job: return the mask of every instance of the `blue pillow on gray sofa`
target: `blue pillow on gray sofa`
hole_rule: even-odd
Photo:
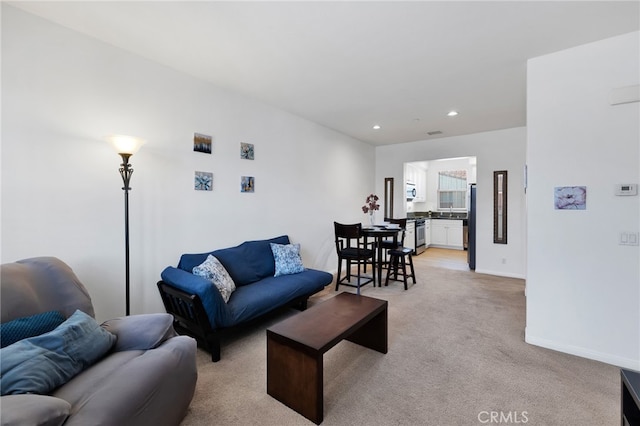
[[[65,318],[62,314],[56,311],[51,311],[13,320],[0,325],[0,347],[3,348],[23,339],[40,335],[51,331],[64,322]]]
[[[94,319],[80,310],[76,310],[74,314],[54,330],[36,337],[27,338],[1,349],[0,354],[1,363],[0,382],[1,395],[33,393],[38,394],[46,394],[65,383],[98,360],[110,350],[116,340],[116,336],[101,328]]]

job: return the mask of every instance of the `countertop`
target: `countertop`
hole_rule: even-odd
[[[408,215],[407,220],[424,219],[433,219],[454,220],[466,220],[467,218],[467,214],[463,213],[453,213],[453,216],[449,216],[449,212],[445,214],[439,215],[426,216],[428,215],[420,215],[409,217]]]
[[[407,219],[410,223],[411,221],[415,222],[416,219],[420,219],[443,220],[457,220],[462,221],[462,226],[468,226],[468,219],[466,214],[459,213],[449,217],[447,213],[443,215],[432,215],[431,217],[427,216],[420,216],[408,217]]]

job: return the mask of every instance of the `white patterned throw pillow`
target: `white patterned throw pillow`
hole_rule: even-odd
[[[216,286],[225,302],[227,303],[231,295],[236,288],[235,284],[225,268],[215,256],[209,255],[203,263],[193,268],[192,273],[195,275],[200,276],[211,281]]]
[[[277,277],[281,275],[286,275],[299,273],[304,271],[304,268],[301,257],[299,252],[300,248],[300,244],[290,244],[286,245],[270,243],[275,262],[275,272],[274,276]]]

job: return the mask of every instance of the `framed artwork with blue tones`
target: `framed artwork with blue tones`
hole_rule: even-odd
[[[207,172],[195,171],[194,189],[197,190],[208,191],[212,191],[213,179],[213,173]]]
[[[241,192],[246,193],[253,193],[255,190],[255,178],[250,176],[242,176],[241,179]]]
[[[241,143],[240,158],[243,159],[254,160],[254,146],[253,144],[245,143]]]

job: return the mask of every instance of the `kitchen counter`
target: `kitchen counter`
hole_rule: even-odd
[[[427,214],[417,213],[410,213],[407,218],[407,233],[405,237],[405,243],[409,235],[409,241],[415,242],[415,246],[410,247],[416,250],[416,254],[421,253],[420,246],[422,250],[431,246],[462,250],[465,248],[465,235],[468,224],[467,214],[463,213],[455,213],[450,217],[448,212],[441,215],[432,215],[430,218]],[[424,246],[418,245],[418,232],[414,229],[417,220],[424,222]]]
[[[445,213],[441,214],[434,214],[431,216],[421,214],[417,214],[413,216],[408,216],[406,220],[425,219],[435,219],[458,220],[466,220],[468,215],[465,213],[455,213],[451,216],[449,216],[449,213]]]

